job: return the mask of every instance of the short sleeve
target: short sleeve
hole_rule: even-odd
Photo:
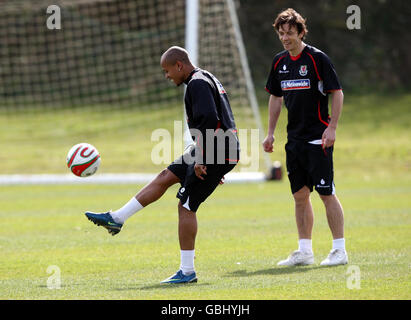
[[[320,76],[323,81],[323,88],[324,92],[328,92],[330,91],[343,89],[342,88],[340,83],[336,72],[334,66],[329,58],[326,54],[323,53],[319,55],[321,68],[320,71]]]
[[[280,57],[276,57],[273,61],[267,81],[265,88],[266,91],[272,95],[279,97],[282,97],[283,95],[280,83],[278,79],[276,77],[276,68],[278,63],[281,58]]]

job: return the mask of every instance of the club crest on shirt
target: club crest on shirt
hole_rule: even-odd
[[[220,94],[225,94],[226,92],[224,88],[221,83],[217,80],[217,84],[218,88]]]
[[[219,80],[213,76],[212,77],[214,81],[217,85],[217,88],[220,94],[226,94],[226,92],[223,86]]]
[[[307,65],[300,65],[299,74],[302,76],[306,76],[308,72],[307,67]]]

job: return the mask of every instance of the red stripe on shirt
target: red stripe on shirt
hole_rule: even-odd
[[[320,101],[318,101],[318,115],[320,122],[321,122],[327,126],[327,128],[329,124],[327,124],[329,123],[325,121],[321,118],[320,107]]]
[[[275,64],[274,66],[274,70],[276,70],[278,63],[287,55],[282,55],[284,56],[281,56]]]
[[[315,61],[313,57],[310,53],[307,52],[307,53],[311,59],[313,63],[316,73],[317,77],[319,81],[323,81],[322,80],[318,72],[317,66]]]

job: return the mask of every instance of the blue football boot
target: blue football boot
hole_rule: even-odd
[[[95,224],[99,226],[102,226],[107,229],[109,233],[113,235],[113,236],[120,232],[123,225],[115,222],[110,214],[110,212],[104,213],[100,213],[86,212],[85,214],[87,218]]]
[[[161,284],[177,284],[190,283],[194,283],[198,280],[196,276],[196,273],[194,272],[188,275],[184,275],[181,269],[177,273],[170,277],[162,281]]]

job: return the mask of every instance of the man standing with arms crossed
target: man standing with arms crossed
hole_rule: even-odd
[[[335,193],[335,188],[333,178],[333,147],[336,137],[336,130],[343,104],[343,92],[336,73],[328,56],[321,51],[302,42],[308,31],[305,24],[305,19],[293,9],[286,9],[278,15],[273,25],[285,50],[275,56],[265,89],[270,93],[269,104],[269,123],[267,136],[263,142],[264,152],[273,152],[274,133],[281,110],[283,99],[288,110],[288,123],[287,128],[288,140],[285,147],[286,153],[286,163],[291,189],[295,203],[295,214],[299,240],[299,248],[295,251],[285,260],[280,261],[278,265],[292,266],[297,265],[309,265],[314,263],[314,257],[311,239],[314,219],[313,210],[310,199],[310,194],[315,188],[324,204],[328,222],[333,238],[333,246],[327,258],[320,265],[339,265],[348,263],[348,258],[345,249],[343,209]],[[331,94],[331,118],[328,113],[328,94]]]

